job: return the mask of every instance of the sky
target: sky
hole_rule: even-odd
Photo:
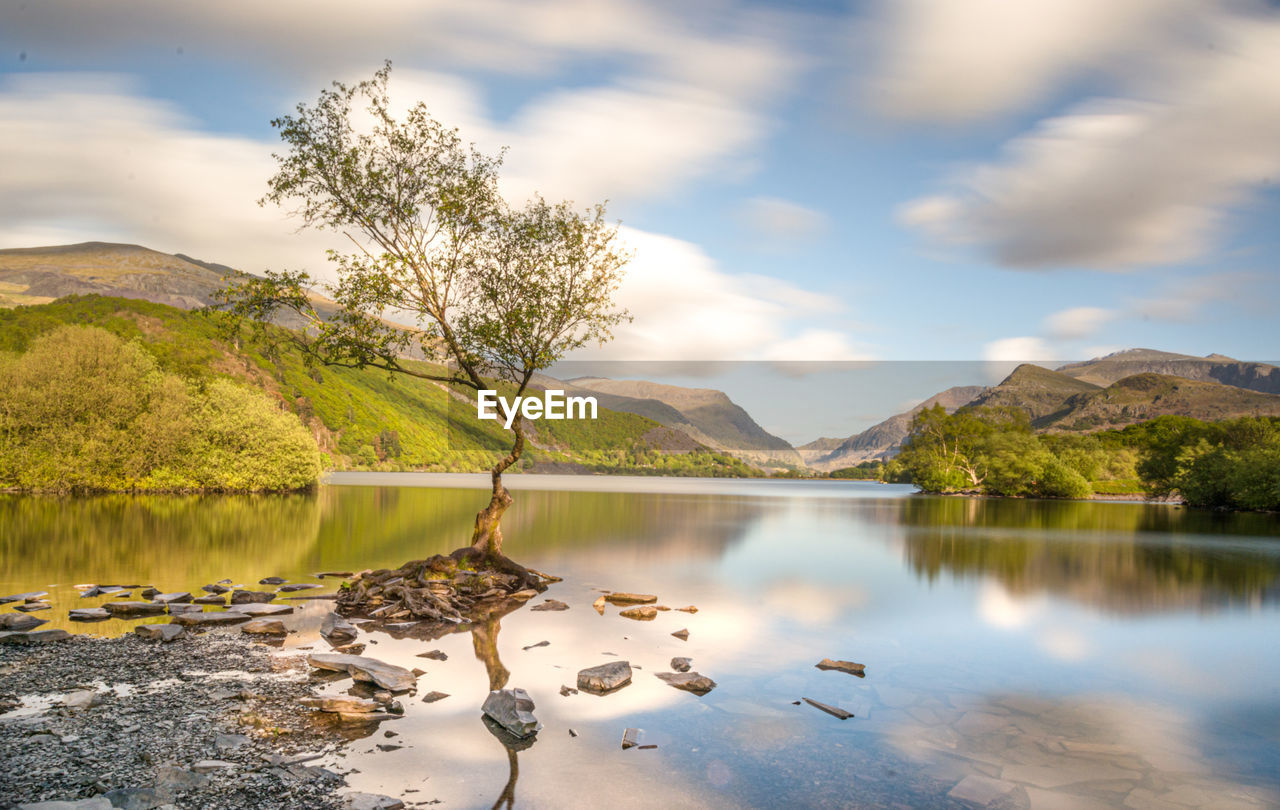
[[[618,297],[634,317],[611,344],[582,351],[575,359],[641,361],[1066,361],[1136,346],[1256,360],[1277,359],[1280,289],[1280,12],[1274,4],[1217,0],[893,0],[840,3],[606,0],[412,2],[408,0],[227,2],[0,0],[0,248],[119,240],[246,269],[306,269],[325,276],[324,241],[275,208],[259,206],[279,140],[269,121],[316,97],[331,80],[359,81],[390,59],[396,103],[425,102],[432,114],[490,153],[506,146],[503,192],[517,202],[534,192],[586,206],[605,199],[634,255]]]

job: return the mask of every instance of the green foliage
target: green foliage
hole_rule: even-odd
[[[321,468],[314,439],[296,417],[282,410],[262,393],[220,378],[202,384],[163,370],[137,339],[126,342],[104,328],[67,324],[30,340],[27,351],[0,358],[0,374],[8,383],[0,392],[0,486],[13,489],[51,491],[257,491],[302,489],[316,482]]]

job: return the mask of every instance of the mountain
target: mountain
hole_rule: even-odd
[[[1240,361],[1218,354],[1201,357],[1143,349],[1130,349],[1084,362],[1068,364],[1056,369],[1060,373],[1101,386],[1106,386],[1133,375],[1152,373],[1174,376],[1190,380],[1209,381],[1265,393],[1280,394],[1280,367],[1261,363]]]
[[[1069,397],[1061,410],[1042,422],[1041,427],[1050,430],[1090,431],[1122,427],[1163,415],[1187,416],[1206,421],[1212,421],[1245,416],[1280,416],[1280,395],[1258,392],[1210,381],[1188,379],[1165,374],[1141,373],[1124,378],[1103,389],[1086,392]]]
[[[0,306],[46,303],[67,295],[97,294],[152,301],[184,309],[193,309],[211,303],[213,293],[226,285],[233,270],[225,266],[199,261],[186,256],[166,254],[137,245],[96,242],[87,242],[74,245],[0,250]]]
[[[596,396],[601,406],[616,410],[645,416],[664,425],[681,431],[708,447],[766,466],[792,465],[803,466],[802,456],[786,441],[767,432],[723,392],[712,389],[689,388],[644,381],[583,377],[565,381],[566,385],[580,393],[585,392]]]
[[[949,413],[969,403],[987,389],[981,386],[959,386],[950,388],[932,396],[910,410],[897,414],[869,428],[842,441],[822,439],[799,448],[802,453],[809,452],[821,447],[820,442],[836,442],[825,451],[807,457],[809,466],[826,471],[857,465],[865,461],[890,458],[895,455],[909,433],[913,416],[921,410],[939,404]]]
[[[1000,383],[986,390],[970,403],[974,406],[997,407],[1010,407],[1025,411],[1030,415],[1033,424],[1052,419],[1054,415],[1066,407],[1066,401],[1073,396],[1099,390],[1101,386],[1032,364],[1021,364]]]

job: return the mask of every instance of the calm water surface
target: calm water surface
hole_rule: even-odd
[[[515,476],[516,501],[504,523],[509,553],[532,567],[565,577],[545,594],[570,604],[567,612],[517,611],[484,626],[432,640],[365,631],[369,655],[426,672],[404,718],[371,730],[332,759],[353,787],[451,807],[489,807],[513,797],[516,807],[969,807],[1280,807],[1280,520],[1273,516],[1204,514],[1164,505],[980,500],[911,496],[909,488],[865,483]],[[132,623],[70,624],[65,611],[107,600],[78,598],[74,583],[153,584],[167,590],[190,590],[225,577],[247,584],[273,574],[306,583],[319,571],[387,567],[459,546],[484,499],[484,477],[346,474],[307,497],[0,497],[0,592],[50,590],[49,626],[109,635],[131,630]],[[509,749],[479,718],[490,683],[504,680],[531,693],[544,728],[532,743]],[[697,605],[699,613],[665,612],[644,623],[591,609],[599,589],[651,592],[668,606]],[[558,694],[579,669],[620,658],[637,667],[632,685],[608,696]],[[719,686],[701,699],[655,679],[673,656],[686,656]],[[287,647],[326,648],[316,633],[324,602],[302,602]],[[824,656],[866,663],[866,679],[813,668]],[[640,727],[657,750],[620,750],[626,727]],[[797,701],[806,696],[856,714],[844,722]],[[419,697],[434,689],[451,696],[427,705]],[[434,648],[449,655],[444,662],[415,657]],[[400,750],[377,751],[390,729]]]

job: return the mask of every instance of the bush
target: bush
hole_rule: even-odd
[[[1042,497],[1076,499],[1088,498],[1092,493],[1089,482],[1075,469],[1056,457],[1051,457],[1042,469],[1036,487],[1036,493]]]

